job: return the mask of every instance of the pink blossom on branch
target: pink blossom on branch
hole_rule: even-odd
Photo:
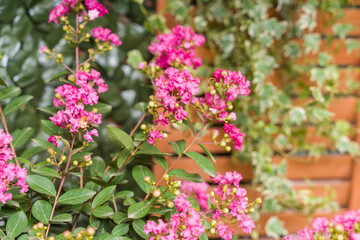
[[[3,129],[0,129],[0,201],[3,204],[12,199],[12,194],[7,192],[10,188],[11,189],[15,187],[20,187],[20,193],[24,193],[28,191],[28,185],[26,184],[26,180],[27,172],[25,168],[21,168],[20,166],[16,166],[12,163],[7,162],[13,159],[14,153],[9,149],[9,145],[12,140],[11,134],[4,133]]]
[[[201,58],[196,58],[195,46],[201,46],[205,41],[205,37],[201,35],[196,34],[192,31],[190,27],[185,27],[178,25],[173,28],[171,33],[167,34],[161,34],[157,36],[155,42],[152,42],[148,49],[151,53],[155,55],[155,61],[162,69],[166,69],[171,66],[178,65],[193,66],[195,69],[203,64]]]
[[[92,29],[92,33],[94,38],[95,38],[99,41],[103,41],[104,42],[108,41],[115,45],[119,46],[123,44],[122,43],[117,35],[113,33],[111,33],[111,30],[107,28],[102,28],[100,25],[99,27]]]

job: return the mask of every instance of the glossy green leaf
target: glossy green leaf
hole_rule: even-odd
[[[139,202],[134,204],[133,204],[129,206],[128,211],[128,218],[134,219],[138,219],[144,217],[149,212],[150,208],[143,202]]]
[[[265,226],[265,229],[267,236],[277,239],[281,238],[279,237],[288,234],[288,232],[284,227],[284,222],[280,221],[276,216],[272,216],[267,222]]]
[[[52,205],[46,201],[44,200],[39,200],[35,202],[32,207],[32,213],[35,218],[41,222],[42,222],[47,225],[49,222],[52,209]]]
[[[36,168],[32,171],[35,173],[42,176],[58,178],[60,179],[61,177],[57,171],[51,168],[45,167],[38,167],[40,168]]]
[[[54,216],[51,222],[53,224],[66,223],[70,223],[72,222],[72,218],[73,218],[71,214],[66,213],[62,213],[64,214],[61,214]]]
[[[114,212],[112,208],[108,206],[99,206],[101,207],[97,207],[92,213],[92,215],[99,218],[103,218],[104,219],[109,218],[113,216]]]
[[[16,97],[20,95],[21,93],[21,89],[19,87],[15,87],[11,86],[10,87],[2,88],[0,90],[0,100],[10,98]]]
[[[154,160],[166,171],[168,168],[168,164],[165,158],[166,157],[160,156],[155,156],[157,155],[153,156]]]
[[[132,170],[132,175],[134,179],[140,187],[145,193],[149,193],[151,190],[151,188],[148,183],[145,182],[144,179],[147,175],[148,176],[151,178],[151,181],[155,181],[155,178],[151,170],[145,166],[141,165],[136,165]]]
[[[173,169],[168,172],[168,175],[171,176],[181,178],[181,179],[193,182],[199,182],[199,183],[204,181],[199,174],[192,174],[188,173],[183,169]]]
[[[133,221],[132,226],[133,228],[136,232],[138,234],[144,239],[149,239],[149,237],[146,233],[145,235],[144,228],[145,222],[141,219],[137,219]]]
[[[26,179],[26,181],[30,188],[35,191],[43,194],[55,197],[56,195],[56,191],[54,186],[52,182],[47,178],[42,176],[34,175],[28,175]]]
[[[96,208],[104,203],[110,199],[114,193],[116,188],[116,186],[109,186],[98,193],[94,199],[92,203],[92,208]]]
[[[127,63],[131,66],[136,69],[138,68],[139,63],[143,62],[144,60],[141,53],[138,49],[136,49],[129,51],[127,54]]]
[[[130,152],[131,152],[134,150],[134,146],[132,138],[125,132],[122,130],[113,126],[107,126],[107,130],[108,136],[111,141],[119,146],[124,147]]]
[[[216,161],[212,153],[206,148],[204,144],[200,143],[197,143],[203,150],[208,157],[214,162],[216,162]]]
[[[171,142],[169,143],[177,154],[180,155],[183,153],[186,147],[186,143],[185,140],[179,140],[177,141]]]
[[[12,134],[13,139],[12,143],[14,147],[23,145],[25,143],[29,140],[34,133],[34,131],[31,127],[27,127],[27,128],[20,129],[16,129]]]
[[[122,224],[119,224],[113,228],[112,233],[114,235],[119,236],[126,235],[124,234],[128,233],[129,229],[129,224],[125,223],[120,223]]]
[[[4,115],[7,115],[16,111],[20,108],[26,104],[32,99],[33,99],[33,96],[28,95],[24,95],[19,97],[18,97],[14,99],[8,104],[5,107],[3,111]]]
[[[58,201],[61,204],[74,205],[82,203],[88,200],[94,196],[97,193],[86,188],[78,188],[76,189],[72,189],[66,192],[62,195],[60,197]]]
[[[215,167],[211,161],[210,160],[199,153],[195,152],[188,152],[184,154],[193,159],[198,166],[207,174],[213,177],[217,176],[216,175],[216,171]]]
[[[26,229],[28,222],[27,216],[26,216],[24,212],[20,211],[21,212],[15,212],[17,213],[11,215],[6,224],[6,232],[7,236],[14,237],[14,238],[18,236]]]

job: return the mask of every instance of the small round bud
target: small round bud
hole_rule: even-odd
[[[212,225],[210,226],[213,226],[217,224],[217,221],[213,219],[212,219],[210,224]]]
[[[181,192],[179,191],[181,190],[176,189],[178,190],[176,190],[173,192],[175,196],[179,196]]]
[[[256,210],[252,207],[247,210],[251,213],[252,213]]]
[[[226,146],[226,142],[223,140],[222,140],[219,145],[222,147],[225,147]]]
[[[149,98],[151,101],[154,101],[155,99],[154,95],[150,95]]]
[[[261,204],[262,203],[262,199],[260,198],[256,198],[255,201],[256,204]]]
[[[79,231],[79,233],[77,233],[75,239],[77,240],[81,240],[82,239],[82,235]]]
[[[221,75],[226,76],[228,75],[227,70],[222,70]]]
[[[86,234],[90,236],[94,236],[95,234],[95,229],[92,227],[88,227],[86,231]]]
[[[219,88],[220,87],[220,83],[218,82],[217,81],[214,85],[215,88]]]
[[[38,230],[38,227],[36,223],[35,225],[33,225],[32,229],[36,231]]]
[[[167,174],[166,173],[163,177],[164,180],[167,181],[169,180],[169,175]]]
[[[237,188],[235,187],[232,188],[232,193],[236,193],[237,192]]]
[[[148,103],[149,107],[154,108],[155,106],[155,102],[153,101],[149,101],[149,105]]]
[[[158,198],[161,194],[160,190],[158,189],[157,189],[153,192],[152,196],[153,194],[153,197]]]
[[[46,162],[49,163],[53,162],[52,161],[50,158],[46,158]]]
[[[151,178],[149,176],[145,176],[144,179],[145,182],[150,183],[151,183]]]
[[[93,108],[91,112],[96,114],[97,112],[98,114],[98,109],[97,108]]]
[[[231,151],[231,147],[230,146],[226,146],[225,149],[225,151],[230,152]]]
[[[210,194],[210,196],[214,198],[215,196],[215,195],[214,191],[211,191]]]
[[[216,229],[215,228],[211,228],[210,231],[210,233],[214,235],[216,233]]]
[[[38,228],[39,229],[43,229],[44,228],[44,224],[41,222],[40,222],[37,224]]]
[[[344,231],[345,230],[343,225],[341,224],[336,224],[335,227],[335,232],[338,233],[343,233]]]
[[[338,236],[337,234],[336,240],[344,240],[344,238],[345,240],[344,235],[340,234]]]
[[[167,133],[163,133],[164,140],[165,139],[169,138],[168,137],[168,134]]]
[[[216,90],[214,89],[213,88],[210,92],[211,95],[215,95],[216,94]]]
[[[228,212],[229,214],[229,209],[228,208],[224,208],[223,211],[223,213],[227,214]]]
[[[67,239],[71,239],[72,237],[71,232],[69,231],[65,231],[63,234],[64,238]]]
[[[83,24],[79,24],[79,29],[82,30],[84,29],[85,25]]]
[[[67,160],[67,156],[66,155],[62,155],[61,157],[61,161],[63,161]]]
[[[143,129],[143,131],[147,130],[147,128],[146,124],[142,124],[140,127],[142,131]]]
[[[50,155],[55,155],[56,154],[54,148],[48,148],[48,150],[47,150]]]
[[[51,236],[46,240],[55,240],[55,237]]]
[[[187,229],[187,227],[184,223],[181,227],[183,230]]]
[[[174,206],[174,202],[170,201],[167,202],[167,207],[169,208],[173,208]]]
[[[76,161],[73,161],[73,165],[76,166],[78,166],[79,162],[78,164],[78,161],[74,160]]]
[[[61,94],[60,93],[56,93],[55,96],[55,98],[60,99],[61,99]]]

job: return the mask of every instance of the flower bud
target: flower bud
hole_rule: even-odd
[[[164,180],[167,181],[169,180],[169,175],[167,174],[166,173],[163,177]]]
[[[343,233],[344,231],[345,230],[343,225],[341,224],[336,224],[335,227],[335,232],[338,233]]]
[[[153,197],[158,198],[161,194],[160,190],[158,189],[157,189],[153,192],[152,196],[153,194]]]
[[[260,198],[256,198],[255,201],[256,204],[261,204],[262,203],[262,199]]]
[[[62,155],[61,157],[61,161],[63,161],[67,160],[67,156],[66,155]]]
[[[216,90],[214,89],[213,88],[210,92],[211,95],[215,95],[216,94]]]
[[[78,161],[74,160],[76,161],[73,161],[73,165],[76,166],[78,166],[79,162],[78,164]]]
[[[144,181],[150,184],[151,182],[151,178],[149,176],[145,176],[144,179]]]
[[[223,211],[223,213],[227,214],[228,212],[229,214],[229,209],[228,208],[224,208]]]
[[[142,131],[143,129],[143,131],[147,130],[147,128],[146,124],[142,124],[140,127]]]
[[[86,234],[89,236],[94,236],[95,234],[95,229],[92,227],[88,227],[86,231]]]
[[[46,158],[46,162],[49,163],[53,162],[52,161],[50,158]]]
[[[173,208],[175,206],[174,203],[175,202],[169,201],[167,203],[167,207],[169,208]]]
[[[63,234],[64,238],[67,239],[71,239],[72,237],[71,232],[69,231],[65,231]]]
[[[96,114],[97,112],[98,114],[98,109],[97,108],[93,108],[91,112]]]
[[[216,232],[215,228],[211,228],[210,231],[210,233],[214,235]]]
[[[163,135],[164,139],[168,138],[168,134],[167,133],[163,133]]]
[[[50,237],[49,236],[47,240],[55,240],[55,237],[51,236]]]
[[[173,193],[175,196],[179,196],[181,192],[180,193],[180,189],[179,191],[178,189],[173,192]]]
[[[37,224],[38,228],[39,229],[43,229],[44,228],[44,224],[41,222],[40,222]]]
[[[252,207],[247,210],[251,213],[252,213],[256,210]]]
[[[226,146],[226,142],[224,140],[220,142],[220,145],[221,147],[225,147]]]
[[[225,151],[230,152],[231,151],[231,147],[230,146],[226,146],[225,149]]]
[[[47,152],[51,155],[55,155],[56,154],[54,148],[48,148]]]
[[[213,219],[212,219],[210,224],[212,225],[210,226],[213,226],[217,224],[217,221]]]

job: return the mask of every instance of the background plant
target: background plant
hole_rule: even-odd
[[[240,94],[249,95],[249,83],[241,73],[224,70],[214,73],[215,80],[209,82],[209,94],[204,97],[197,97],[200,80],[185,69],[184,65],[197,67],[201,63],[201,59],[194,60],[195,55],[190,55],[190,65],[173,58],[168,66],[160,66],[150,62],[140,62],[141,69],[150,79],[155,95],[151,95],[146,109],[138,107],[144,113],[129,134],[113,124],[107,125],[106,132],[114,150],[96,151],[99,146],[94,140],[103,132],[98,131],[103,115],[110,107],[99,103],[99,96],[111,88],[97,69],[96,59],[101,61],[103,54],[117,48],[124,41],[109,29],[97,25],[96,20],[108,14],[106,7],[95,0],[63,0],[50,11],[49,22],[61,25],[64,36],[64,44],[55,49],[45,45],[40,48],[47,60],[52,61],[66,70],[51,77],[57,85],[51,97],[53,106],[40,107],[50,120],[37,119],[44,134],[30,140],[36,146],[26,145],[35,132],[31,127],[19,130],[17,125],[13,126],[14,130],[7,128],[12,116],[31,106],[30,101],[34,98],[29,94],[21,95],[21,88],[14,86],[6,71],[0,98],[6,103],[0,109],[0,114],[5,132],[0,131],[1,153],[1,171],[8,167],[21,174],[15,176],[21,190],[5,181],[13,182],[14,178],[1,178],[2,189],[9,195],[5,197],[1,195],[0,216],[3,221],[0,232],[1,239],[147,239],[171,234],[174,240],[178,235],[186,239],[200,238],[207,239],[206,231],[232,240],[232,231],[226,226],[230,223],[237,223],[249,234],[255,225],[248,213],[254,211],[255,202],[248,202],[245,189],[240,187],[241,175],[236,173],[217,174],[212,161],[214,156],[207,150],[207,157],[189,150],[200,134],[216,119],[223,124],[228,134],[223,136],[224,147],[228,149],[232,141],[239,150],[243,141],[243,133],[230,123],[236,115],[227,107]],[[196,182],[203,182],[199,174],[190,174],[182,169],[173,169],[173,165],[168,166],[164,156],[169,154],[161,152],[153,145],[155,141],[166,138],[167,133],[158,128],[170,122],[187,125],[192,130],[193,138],[188,144],[183,140],[171,143],[179,161],[185,155],[193,159],[205,173],[213,177],[218,186],[210,194],[206,206],[207,211],[202,212],[196,200],[181,194],[181,179]],[[169,52],[186,48],[185,55],[194,51],[192,44],[205,42],[204,37],[193,33],[189,27],[179,27],[172,29],[179,46],[173,46],[171,40],[160,44],[170,44]],[[150,169],[138,162],[150,165],[155,162],[164,168],[164,186],[156,182]],[[188,111],[190,106],[199,112],[200,127]],[[145,110],[155,117],[153,123],[141,124],[147,116]],[[164,233],[164,219],[168,219],[170,226]],[[9,55],[4,54],[5,68],[11,59]],[[141,191],[137,191],[129,181],[135,182]],[[162,52],[157,49],[155,63]],[[68,56],[62,52],[67,47],[70,51]],[[128,61],[134,63],[138,60],[130,57]],[[15,147],[25,145],[24,150]],[[167,38],[173,35],[162,36]]]
[[[205,0],[189,1],[168,0],[165,11],[171,12],[177,22],[190,24],[199,32],[204,34],[208,40],[207,45],[213,60],[208,61],[206,66],[198,70],[200,74],[207,76],[212,70],[226,66],[241,70],[252,82],[252,89],[253,98],[240,98],[234,108],[237,115],[237,122],[246,135],[246,147],[241,152],[234,152],[233,157],[242,161],[252,162],[254,174],[253,182],[265,196],[262,210],[270,212],[281,211],[288,208],[309,214],[319,208],[331,206],[331,197],[320,198],[310,195],[305,196],[291,188],[291,183],[285,178],[286,162],[276,165],[272,163],[272,157],[278,155],[284,158],[306,153],[310,161],[328,151],[322,142],[316,144],[307,142],[308,126],[316,126],[316,134],[332,140],[336,151],[353,155],[359,155],[358,145],[349,139],[349,135],[354,134],[350,124],[344,121],[333,122],[332,113],[327,110],[329,104],[338,94],[339,79],[339,68],[334,64],[329,53],[320,49],[321,39],[326,39],[329,45],[333,40],[331,36],[323,36],[314,31],[317,25],[317,19],[322,18],[328,19],[328,25],[343,17],[341,5],[348,3],[340,1],[306,1],[294,3],[294,1],[209,1]],[[347,39],[346,36],[353,27],[348,24],[335,24],[332,29],[339,38],[345,42],[349,54],[359,47],[357,40]],[[358,85],[350,78],[346,80],[349,92],[356,90]],[[280,224],[274,218],[267,228],[269,234],[275,234],[271,227]],[[304,82],[307,76],[311,82]],[[285,233],[282,229],[277,233]]]

